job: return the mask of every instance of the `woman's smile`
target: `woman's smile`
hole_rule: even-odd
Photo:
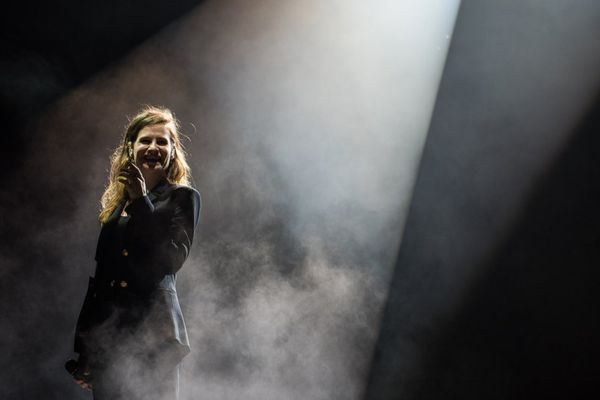
[[[162,161],[161,157],[157,156],[144,156],[142,160],[142,165],[144,168],[153,169],[162,168]]]

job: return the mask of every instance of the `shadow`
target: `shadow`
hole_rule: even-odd
[[[590,55],[595,43],[587,40],[596,29],[600,9],[590,2],[567,8],[563,2],[508,1],[504,2],[463,0],[460,6],[396,264],[367,383],[365,399],[509,399],[594,398],[590,394],[597,391],[595,368],[600,351],[599,329],[600,283],[600,212],[600,98],[597,69],[598,58]]]
[[[449,320],[435,322],[420,330],[422,337],[409,337],[407,326],[416,327],[414,312],[419,309],[412,299],[420,297],[416,292],[428,286],[422,282],[433,277],[424,272],[415,272],[411,263],[420,245],[416,240],[419,236],[408,223],[405,240],[400,251],[372,367],[366,395],[367,399],[509,399],[594,398],[599,395],[597,365],[600,358],[600,313],[600,162],[600,97],[598,97],[554,166],[541,181],[510,234],[485,264],[479,266],[480,278],[472,284],[459,309]],[[419,349],[417,360],[409,353],[411,348]],[[406,364],[405,357],[413,360],[411,365]]]

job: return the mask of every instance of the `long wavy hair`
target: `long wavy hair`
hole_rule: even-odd
[[[190,186],[190,168],[186,160],[186,154],[182,143],[180,139],[181,135],[179,131],[180,127],[179,123],[172,112],[167,108],[152,106],[146,106],[139,113],[129,120],[121,143],[114,151],[111,157],[111,163],[108,184],[101,198],[101,210],[99,216],[99,222],[103,225],[125,197],[125,186],[117,180],[119,171],[123,168],[129,159],[128,154],[128,146],[132,147],[140,131],[147,126],[165,124],[170,133],[170,137],[174,152],[174,158],[167,169],[167,179],[170,183]]]

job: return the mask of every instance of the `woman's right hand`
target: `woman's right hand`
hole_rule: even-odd
[[[92,388],[91,379],[91,373],[86,361],[85,357],[80,356],[78,361],[72,359],[66,362],[65,367],[79,386],[84,389],[89,390]]]
[[[91,383],[81,379],[78,379],[74,377],[75,382],[83,389],[87,390],[91,390],[92,388],[92,387]]]
[[[138,167],[131,161],[127,161],[127,162],[119,172],[117,178],[118,181],[124,184],[126,190],[128,194],[129,200],[134,200],[147,194],[147,191],[144,177],[142,173]]]

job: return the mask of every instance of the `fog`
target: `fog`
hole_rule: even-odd
[[[31,150],[13,181],[17,193],[2,200],[2,208],[16,210],[12,218],[37,229],[28,236],[27,254],[15,255],[15,249],[3,249],[3,272],[19,283],[8,291],[10,297],[20,298],[29,318],[21,319],[23,310],[2,309],[19,331],[35,331],[32,336],[3,338],[10,354],[2,368],[13,365],[9,380],[28,370],[27,360],[34,357],[47,366],[39,381],[53,386],[58,397],[86,398],[60,368],[70,353],[73,329],[88,277],[94,271],[93,257],[98,231],[98,200],[106,182],[109,155],[118,142],[127,121],[144,103],[170,107],[182,122],[195,185],[202,194],[203,208],[191,256],[178,276],[178,288],[193,351],[182,363],[181,399],[298,398],[308,399],[359,398],[363,391],[387,289],[459,2],[455,1],[394,2],[286,1],[208,1],[48,108],[30,129]],[[33,195],[43,200],[18,208],[19,200]],[[4,388],[8,397],[17,389]]]

